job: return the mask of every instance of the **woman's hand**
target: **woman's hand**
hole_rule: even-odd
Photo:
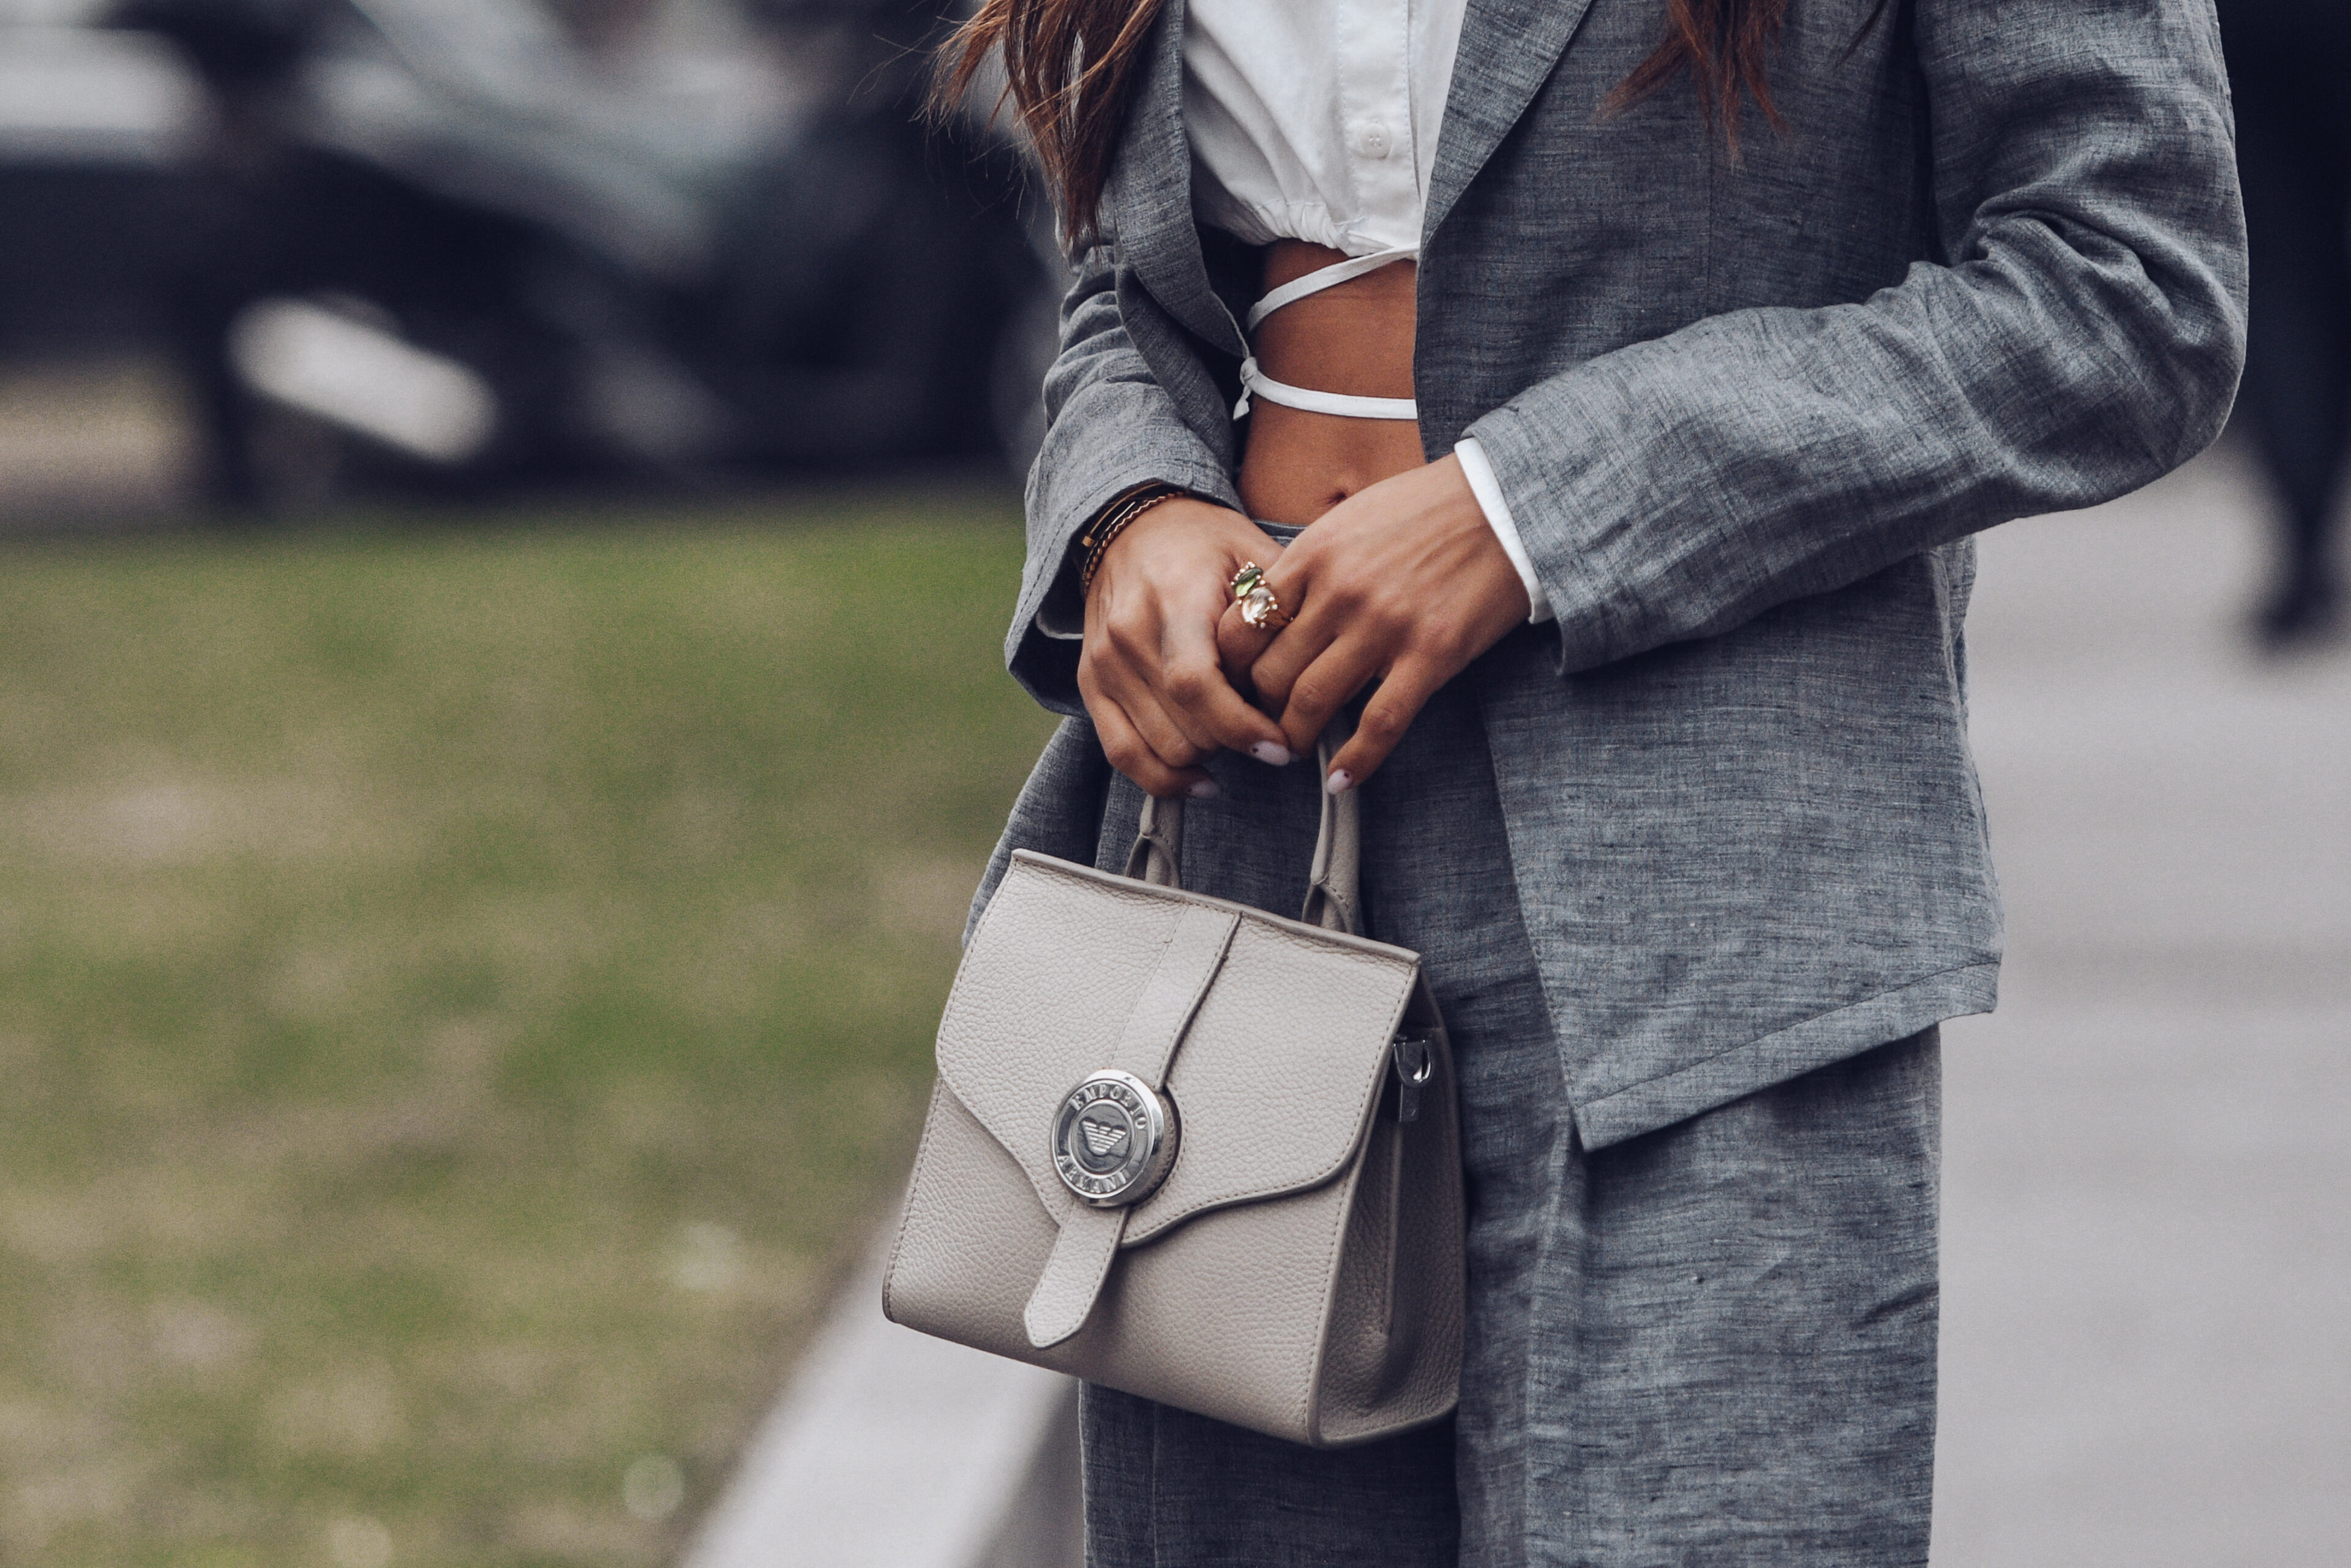
[[[1334,794],[1353,788],[1383,763],[1430,695],[1530,614],[1528,591],[1479,507],[1456,457],[1450,456],[1384,480],[1347,498],[1318,519],[1269,569],[1267,582],[1293,622],[1276,635],[1250,629],[1232,604],[1219,624],[1217,641],[1225,669],[1238,680],[1244,670],[1263,706],[1278,713],[1290,751],[1307,751],[1332,716],[1374,679],[1381,682],[1353,736],[1334,758],[1326,785]]]
[[[1216,628],[1229,598],[1228,584],[1244,561],[1272,564],[1281,549],[1242,515],[1204,501],[1181,498],[1153,506],[1113,540],[1102,558],[1087,597],[1077,684],[1108,758],[1116,768],[1151,795],[1210,798],[1217,789],[1199,763],[1221,747],[1239,750],[1276,766],[1291,758],[1280,727],[1241,697],[1220,666]]]

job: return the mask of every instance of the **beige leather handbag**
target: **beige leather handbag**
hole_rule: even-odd
[[[1124,877],[1019,851],[971,938],[939,1029],[935,1087],[883,1290],[888,1317],[922,1331],[1303,1444],[1338,1448],[1437,1420],[1456,1405],[1462,1322],[1463,1212],[1454,1082],[1447,1039],[1415,954],[1358,933],[1358,810],[1353,795],[1326,800],[1304,918],[1296,922],[1179,889],[1180,802],[1150,804]]]

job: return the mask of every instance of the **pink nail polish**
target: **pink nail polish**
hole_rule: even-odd
[[[1343,795],[1355,787],[1356,780],[1347,770],[1335,769],[1327,777],[1326,785],[1328,792],[1333,796]]]
[[[1197,800],[1210,800],[1220,797],[1221,789],[1213,779],[1204,779],[1196,781],[1187,787],[1186,793],[1188,798]]]
[[[1291,760],[1291,755],[1288,748],[1276,743],[1261,741],[1251,746],[1249,749],[1251,756],[1261,762],[1273,767],[1287,766]]]

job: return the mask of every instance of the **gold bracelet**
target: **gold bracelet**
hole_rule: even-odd
[[[1075,543],[1082,550],[1090,554],[1105,528],[1121,520],[1123,513],[1134,504],[1176,487],[1157,482],[1144,482],[1120,493],[1098,509]]]
[[[1171,499],[1189,497],[1192,493],[1173,486],[1149,485],[1126,493],[1106,507],[1078,542],[1085,553],[1081,569],[1080,586],[1081,598],[1091,591],[1091,584],[1109,548],[1124,530],[1152,507]]]

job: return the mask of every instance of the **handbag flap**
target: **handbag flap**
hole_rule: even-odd
[[[1089,1074],[1113,1065],[1132,1018],[1166,986],[1153,982],[1187,911],[1220,911],[1234,917],[1233,931],[1177,1043],[1165,1085],[1181,1129],[1175,1163],[1162,1186],[1128,1213],[1123,1244],[1139,1245],[1197,1213],[1317,1186],[1345,1168],[1375,1105],[1393,1038],[1418,974],[1418,957],[1404,949],[1300,924],[1232,904],[1018,851],[972,937],[942,1019],[936,1053],[942,1082],[1018,1163],[1057,1222],[1078,1202],[1052,1171],[1050,1131],[1061,1097]]]

